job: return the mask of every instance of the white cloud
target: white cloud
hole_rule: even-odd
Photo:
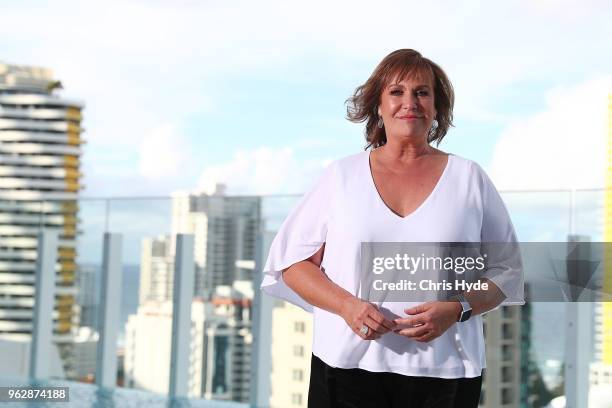
[[[547,93],[547,106],[543,111],[517,119],[503,132],[497,144],[491,166],[491,175],[499,189],[542,189],[603,188],[607,157],[608,95],[612,93],[612,75],[592,80],[569,87],[558,87]]]
[[[187,171],[193,164],[193,160],[190,154],[189,141],[179,133],[173,125],[169,124],[163,124],[153,129],[142,139],[139,154],[139,174],[148,179],[171,179],[179,177]]]
[[[301,160],[292,148],[280,148],[262,147],[251,151],[243,150],[236,152],[232,160],[226,163],[205,168],[199,178],[198,189],[209,190],[216,183],[222,183],[226,185],[228,194],[260,195],[279,194],[303,194],[313,183],[330,160]]]

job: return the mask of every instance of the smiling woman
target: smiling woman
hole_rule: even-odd
[[[504,257],[489,258],[483,274],[483,290],[465,289],[457,298],[423,303],[412,300],[371,302],[364,297],[360,279],[362,242],[491,242],[516,243],[513,227],[501,198],[483,170],[475,162],[433,148],[430,143],[442,141],[452,123],[453,89],[442,68],[410,49],[396,51],[384,58],[372,75],[349,99],[348,119],[354,121],[366,121],[366,151],[333,162],[313,190],[307,193],[283,223],[272,244],[264,270],[262,289],[314,313],[313,351],[308,405],[315,408],[338,407],[379,408],[478,407],[482,370],[486,365],[481,314],[507,301],[522,303],[522,271],[513,251],[505,251]]]
[[[368,147],[380,147],[387,143],[387,131],[384,124],[389,122],[384,120],[380,107],[386,99],[390,104],[395,100],[395,107],[404,95],[419,93],[415,96],[424,101],[428,105],[433,102],[433,111],[429,110],[426,122],[430,125],[427,129],[427,143],[437,142],[438,146],[452,125],[453,117],[454,93],[452,85],[444,71],[436,64],[413,50],[397,50],[388,55],[378,66],[369,79],[362,85],[357,88],[353,96],[347,100],[348,105],[347,118],[354,122],[362,122],[367,121],[365,131]]]

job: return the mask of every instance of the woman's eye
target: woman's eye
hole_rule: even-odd
[[[423,90],[424,91],[419,91],[417,92],[417,96],[427,96],[428,94],[428,92]]]
[[[393,90],[389,93],[392,95],[401,95],[402,93],[402,91],[400,90]]]

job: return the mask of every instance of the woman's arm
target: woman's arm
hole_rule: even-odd
[[[475,315],[484,313],[493,309],[501,304],[506,297],[502,291],[489,279],[484,278],[479,280],[487,285],[487,290],[472,290],[464,292],[465,297],[472,309],[472,314]],[[458,318],[461,312],[461,307],[459,313]]]
[[[286,284],[309,303],[317,307],[341,316],[353,331],[361,337],[367,340],[373,340],[392,330],[396,326],[393,322],[385,318],[375,305],[362,301],[330,280],[320,267],[325,245],[323,245],[319,251],[306,260],[294,264],[283,271],[283,278]],[[368,335],[364,335],[359,331],[364,324],[370,328]]]

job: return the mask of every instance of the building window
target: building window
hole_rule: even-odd
[[[305,323],[303,322],[294,322],[294,330],[295,332],[304,333],[305,331]]]
[[[502,345],[502,359],[505,361],[509,361],[513,360],[512,347],[509,345]]]
[[[293,393],[292,396],[292,404],[295,405],[302,405],[302,394],[300,393]]]
[[[304,355],[304,347],[300,345],[294,345],[293,348],[293,355],[297,357],[303,357]]]
[[[513,403],[513,400],[511,390],[507,388],[503,388],[502,391],[502,396],[501,400],[502,404],[509,404]]]
[[[507,366],[502,368],[502,382],[511,382],[512,380],[512,368]]]
[[[293,370],[293,374],[292,376],[294,381],[303,381],[303,370],[299,369],[295,369]]]
[[[502,326],[502,335],[503,339],[512,339],[514,336],[514,332],[512,328],[512,325],[508,323],[503,323]]]

